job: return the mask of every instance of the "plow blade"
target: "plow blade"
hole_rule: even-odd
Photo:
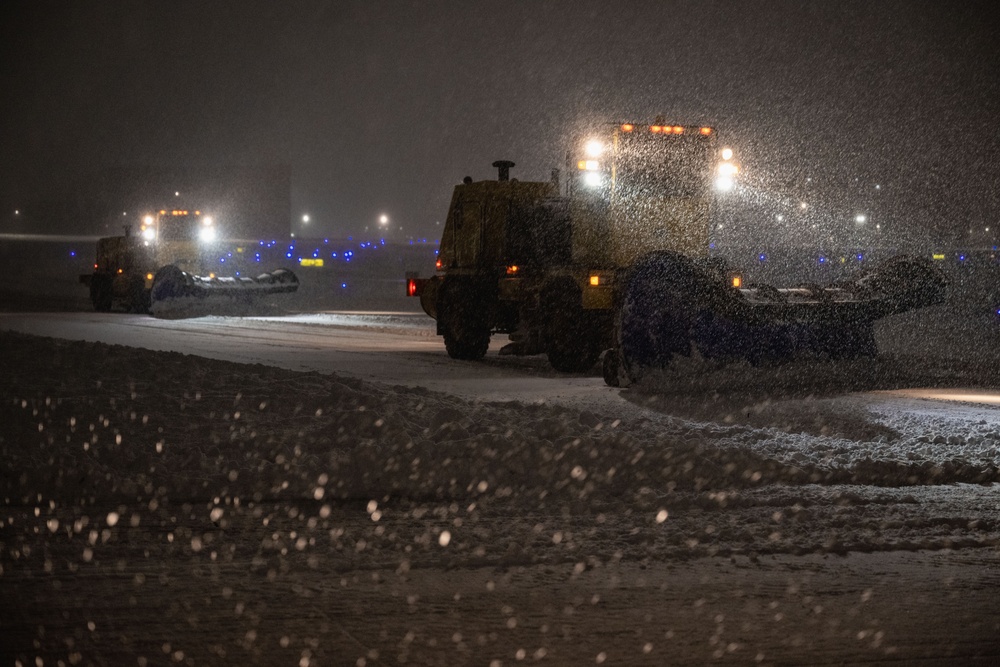
[[[250,306],[260,297],[267,295],[296,292],[300,283],[294,273],[286,269],[280,269],[254,277],[244,276],[200,276],[189,273],[172,264],[158,270],[154,278],[150,296],[152,313],[156,316],[162,316],[181,307],[192,307],[207,314],[217,313],[217,305],[222,311],[227,306]]]
[[[634,381],[652,370],[664,369],[676,355],[688,356],[696,351],[704,358],[746,359],[752,363],[786,360],[798,352],[810,352],[838,360],[877,355],[873,323],[884,317],[944,302],[948,282],[937,268],[922,259],[902,256],[891,259],[858,279],[827,286],[809,285],[781,289],[763,285],[728,290],[723,280],[690,258],[673,253],[655,253],[638,262],[627,277],[616,325],[616,347],[606,355],[605,379],[611,385]]]

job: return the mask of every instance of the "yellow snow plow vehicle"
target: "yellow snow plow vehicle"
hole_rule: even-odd
[[[510,180],[511,161],[495,161],[499,180],[474,182],[469,178],[456,186],[441,240],[436,275],[426,279],[408,273],[407,294],[420,298],[423,309],[434,319],[450,356],[457,359],[483,358],[493,333],[509,333],[510,341],[500,354],[547,354],[554,369],[578,373],[590,369],[603,353],[603,375],[609,385],[633,383],[650,369],[663,369],[675,355],[749,359],[782,358],[804,348],[835,359],[877,354],[872,323],[885,316],[943,301],[948,283],[937,268],[918,258],[898,256],[857,279],[828,286],[809,285],[790,288],[745,284],[741,273],[718,257],[709,257],[710,226],[715,198],[734,185],[740,170],[730,149],[719,146],[713,127],[670,124],[658,120],[651,123],[626,122],[600,127],[576,138],[567,165],[570,175],[563,192],[556,171],[550,183]]]
[[[178,303],[197,304],[205,312],[212,313],[214,304],[250,303],[260,295],[293,292],[298,288],[298,281],[294,273],[284,268],[257,275],[217,275],[213,258],[218,256],[218,228],[213,217],[196,210],[172,209],[145,216],[137,234],[126,226],[124,235],[98,239],[94,272],[80,276],[80,281],[89,287],[91,300],[96,311],[110,311],[115,307],[132,312],[151,312],[155,315]]]

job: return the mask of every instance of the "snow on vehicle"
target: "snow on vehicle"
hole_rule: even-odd
[[[220,276],[214,271],[213,256],[218,254],[217,248],[218,228],[213,218],[196,210],[172,209],[145,216],[138,235],[126,227],[124,235],[99,239],[93,273],[81,275],[80,282],[89,286],[91,300],[96,310],[105,312],[117,307],[133,312],[151,312],[155,315],[177,304],[198,304],[211,312],[212,306],[225,300],[249,303],[256,297],[266,294],[294,292],[298,287],[297,277],[290,270],[280,269],[254,276]]]
[[[590,369],[604,352],[603,377],[613,387],[634,382],[651,369],[664,368],[674,355],[689,355],[696,350],[705,357],[782,358],[804,348],[836,358],[876,354],[872,322],[887,315],[942,302],[948,281],[929,261],[898,256],[856,280],[826,286],[810,285],[781,289],[766,285],[745,285],[741,274],[718,257],[709,257],[709,232],[714,199],[733,187],[740,170],[730,149],[718,146],[713,127],[673,125],[657,120],[653,124],[621,123],[580,136],[569,158],[570,177],[562,194],[555,171],[551,182],[522,182],[509,179],[510,161],[495,161],[499,180],[474,182],[468,177],[454,191],[437,259],[437,275],[426,279],[408,273],[407,294],[420,297],[422,308],[434,319],[451,358],[478,359],[485,355],[492,333],[508,333],[511,341],[500,354],[546,354],[555,369],[574,373]]]

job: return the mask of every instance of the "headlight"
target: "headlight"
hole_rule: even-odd
[[[201,242],[208,243],[214,241],[216,238],[216,231],[213,227],[205,226],[200,230],[199,234],[199,238]]]
[[[205,226],[211,226],[213,223],[213,219],[209,216],[205,216],[202,221]]]
[[[731,162],[723,162],[718,165],[717,172],[717,176],[715,184],[716,189],[722,192],[727,192],[732,190],[735,186],[736,177],[739,172],[739,167],[735,164]]]
[[[731,178],[735,177],[739,170],[738,166],[729,162],[725,162],[720,164],[718,168],[718,173],[720,177],[726,177]]]
[[[720,176],[715,180],[715,185],[716,189],[722,192],[728,192],[732,190],[735,186],[735,182],[733,178],[729,177]]]
[[[155,240],[156,235],[154,227],[147,227],[142,230],[142,238],[147,241],[151,241]]]
[[[584,183],[588,186],[592,187],[596,187],[601,185],[603,180],[601,173],[593,171],[588,171],[584,176]]]
[[[589,157],[600,157],[604,151],[605,147],[603,143],[596,139],[594,139],[587,142],[585,149],[586,153]]]

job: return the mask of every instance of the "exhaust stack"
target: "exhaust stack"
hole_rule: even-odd
[[[506,160],[499,160],[492,163],[492,166],[498,169],[498,181],[503,182],[509,181],[509,169],[515,166],[514,162]]]

